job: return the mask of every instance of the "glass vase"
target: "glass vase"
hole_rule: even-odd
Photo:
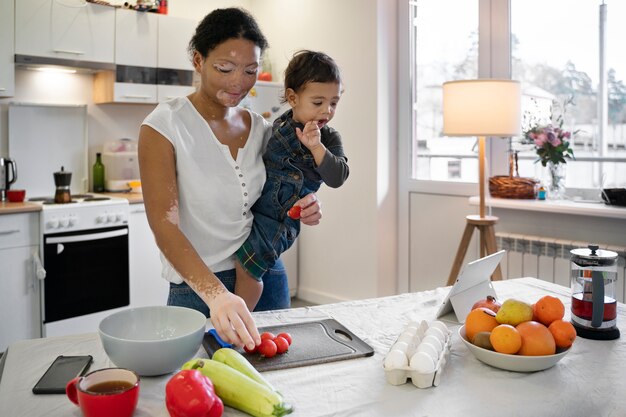
[[[548,170],[547,187],[547,198],[554,200],[563,198],[565,194],[565,164],[563,164],[548,162],[547,166]]]

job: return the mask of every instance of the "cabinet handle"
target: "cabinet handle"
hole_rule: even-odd
[[[148,99],[152,98],[151,96],[141,95],[122,95],[121,97],[125,98],[138,99]]]
[[[11,234],[18,233],[21,231],[18,229],[14,229],[10,230],[0,230],[0,235],[7,235]]]
[[[131,210],[131,214],[142,213],[146,213],[146,210],[144,209],[137,209],[132,211]]]
[[[0,91],[6,91],[6,88],[2,87],[0,87]]]
[[[65,53],[77,55],[84,55],[84,52],[80,51],[69,50],[57,49],[53,49],[53,52],[58,53]]]
[[[46,275],[46,271],[44,268],[40,259],[37,251],[35,250],[32,254],[32,259],[35,272],[36,276],[39,280],[41,280],[45,279]]]

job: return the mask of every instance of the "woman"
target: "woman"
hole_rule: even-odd
[[[261,155],[271,132],[271,125],[260,116],[237,106],[255,84],[261,56],[268,43],[251,15],[239,8],[217,9],[207,15],[197,28],[189,46],[194,67],[200,75],[201,84],[196,93],[160,104],[144,121],[139,135],[139,158],[144,198],[148,219],[164,261],[163,276],[171,282],[168,305],[181,305],[197,309],[209,316],[216,330],[225,341],[250,348],[261,342],[258,332],[244,301],[233,293],[235,277],[233,254],[247,238],[253,219],[249,209],[260,195],[265,179],[265,171]],[[257,309],[273,309],[290,307],[286,273],[282,265],[278,264],[263,277],[265,288]],[[321,217],[320,205],[313,193],[297,202],[303,208],[301,221],[308,225],[318,224]]]

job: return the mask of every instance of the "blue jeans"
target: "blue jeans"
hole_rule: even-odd
[[[290,308],[290,298],[287,274],[282,260],[278,259],[273,267],[266,272],[263,276],[264,287],[262,295],[254,311],[259,311],[285,309]],[[184,282],[181,284],[170,283],[170,290],[167,305],[180,306],[191,308],[201,312],[208,318],[210,314],[209,308],[199,296]],[[228,291],[234,293],[236,274],[234,269],[230,270],[222,271],[215,274],[224,285]]]

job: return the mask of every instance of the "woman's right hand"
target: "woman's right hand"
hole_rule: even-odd
[[[261,342],[259,334],[254,321],[243,299],[225,289],[213,297],[207,304],[209,306],[211,317],[211,321],[220,337],[225,341],[240,347],[245,346],[252,349]]]

